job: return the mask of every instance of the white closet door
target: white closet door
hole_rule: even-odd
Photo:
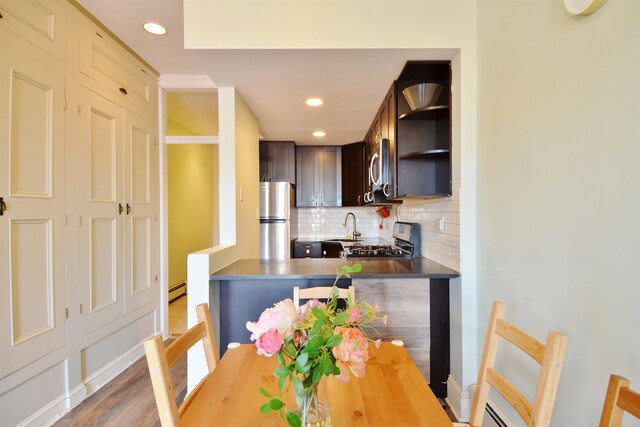
[[[84,317],[83,324],[84,332],[87,333],[116,319],[124,314],[123,280],[124,276],[124,228],[125,206],[123,172],[123,135],[122,108],[82,86],[79,95],[79,106],[78,163],[82,169],[77,183],[80,220],[80,235],[79,268],[81,295]]]
[[[0,195],[7,207],[0,219],[0,376],[12,372],[65,345],[64,224],[64,151],[65,119],[64,110],[65,88],[64,66],[45,55],[35,55],[34,48],[16,49],[0,43]]]
[[[152,123],[128,111],[125,111],[125,134],[124,138],[125,156],[125,197],[127,201],[125,256],[125,305],[128,312],[155,300],[158,291],[157,270],[157,262],[159,251],[157,208],[158,204],[158,147],[155,127]]]

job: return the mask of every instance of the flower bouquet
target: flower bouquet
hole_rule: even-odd
[[[365,374],[365,363],[368,359],[369,340],[362,330],[376,320],[386,324],[387,316],[378,316],[378,307],[354,301],[349,297],[345,308],[338,308],[338,289],[336,285],[339,279],[361,271],[361,264],[338,268],[330,298],[324,303],[313,299],[296,309],[292,300],[287,299],[264,311],[257,322],[247,322],[247,328],[252,332],[251,340],[255,341],[258,354],[270,357],[275,355],[279,365],[273,373],[278,379],[278,392],[273,394],[261,387],[259,391],[269,400],[259,408],[264,414],[276,410],[293,427],[304,425],[331,426],[328,404],[322,401],[318,388],[325,376],[335,375],[339,381],[349,381],[349,371],[358,378]],[[297,406],[296,410],[287,409],[283,400],[291,384],[295,393]],[[379,340],[374,344],[379,345]]]

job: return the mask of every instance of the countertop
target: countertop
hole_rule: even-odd
[[[357,274],[357,278],[451,278],[459,277],[460,273],[426,258],[419,257],[408,259],[385,259],[353,258],[345,259],[339,258],[272,260],[250,259],[240,259],[210,275],[210,280],[244,280],[248,279],[259,280],[266,280],[271,279],[275,276],[288,279],[328,279],[335,278],[337,268],[344,265],[351,265],[359,262],[362,266],[362,271]]]

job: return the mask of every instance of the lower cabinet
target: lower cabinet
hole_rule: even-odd
[[[294,244],[294,249],[293,258],[322,258],[322,247],[321,242],[297,241]]]
[[[296,151],[296,180],[297,184],[296,193],[296,206],[301,207],[328,206],[342,206],[341,169],[341,147],[337,146],[322,147],[310,146],[297,146]]]

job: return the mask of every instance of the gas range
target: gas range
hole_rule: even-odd
[[[419,224],[415,223],[399,222],[395,222],[393,231],[394,243],[391,245],[363,245],[357,244],[344,247],[343,256],[347,258],[411,258],[420,256],[420,235]]]

